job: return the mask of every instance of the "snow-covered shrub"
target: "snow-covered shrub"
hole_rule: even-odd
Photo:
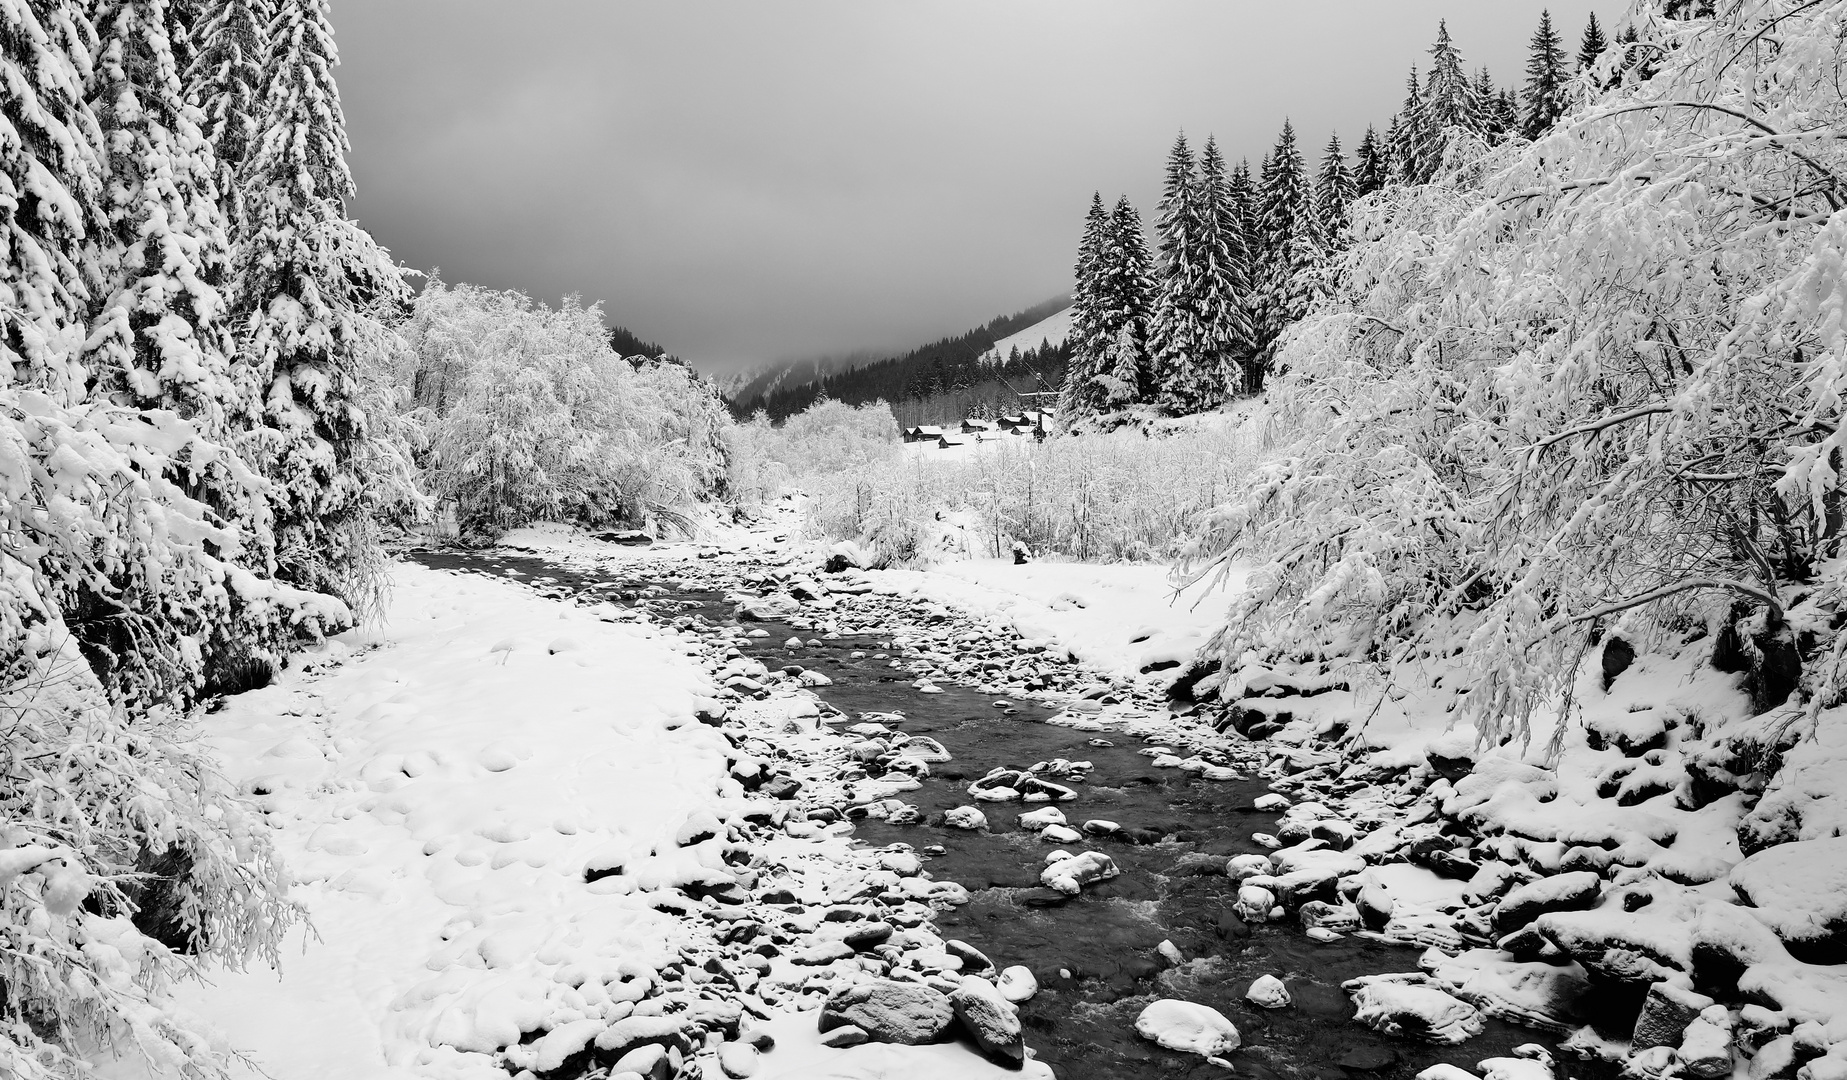
[[[826,483],[833,477],[863,472],[870,466],[895,459],[900,447],[897,423],[888,405],[879,401],[856,407],[825,398],[774,426],[761,411],[749,421],[730,428],[731,460],[730,492],[739,504],[758,507],[777,498],[786,490]]]
[[[1205,511],[1223,499],[1249,469],[1257,448],[1254,433],[1216,415],[1215,423],[1188,425],[1159,433],[1127,428],[1113,433],[1058,437],[1042,443],[1020,436],[949,450],[919,447],[808,482],[811,526],[827,535],[847,539],[900,538],[919,555],[1004,557],[1020,542],[1035,552],[1103,562],[1173,557]]]
[[[42,609],[0,691],[0,909],[0,1075],[30,1080],[92,1075],[73,1050],[101,1045],[144,1057],[165,1075],[223,1076],[230,1068],[205,1035],[175,1020],[163,1001],[171,982],[193,971],[180,952],[206,955],[235,967],[258,955],[274,964],[280,938],[297,911],[281,899],[284,886],[263,829],[225,788],[208,760],[188,745],[184,729],[163,709],[134,719],[110,704],[59,620]],[[9,589],[30,590],[23,567],[8,557],[0,571]],[[184,871],[156,881],[143,870],[155,864]]]
[[[650,361],[637,368],[610,350],[599,312],[569,299],[556,311],[519,294],[431,280],[400,330],[411,353],[406,368],[408,399],[428,444],[421,463],[428,492],[453,503],[464,531],[488,535],[547,517],[597,525],[616,521],[644,524],[659,510],[713,495],[725,474],[720,406],[706,384],[678,364]]]
[[[1761,708],[1777,705],[1792,687],[1817,707],[1841,697],[1842,525],[1842,394],[1847,391],[1847,146],[1829,136],[1847,117],[1837,86],[1847,2],[1724,4],[1715,19],[1638,19],[1659,73],[1589,104],[1538,141],[1488,151],[1427,187],[1390,189],[1357,208],[1354,243],[1332,299],[1291,333],[1271,399],[1295,441],[1216,513],[1189,560],[1195,575],[1243,562],[1255,570],[1212,647],[1230,670],[1285,654],[1341,650],[1395,681],[1427,678],[1422,657],[1459,655],[1467,671],[1447,677],[1486,738],[1523,733],[1537,703],[1560,700],[1590,642],[1612,628],[1640,646],[1712,630],[1742,638]]]

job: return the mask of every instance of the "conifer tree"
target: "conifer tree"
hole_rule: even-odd
[[[1257,288],[1258,268],[1263,257],[1258,191],[1252,176],[1248,160],[1241,160],[1231,173],[1227,186],[1231,211],[1237,221],[1245,254],[1247,280],[1252,290]],[[1253,300],[1246,299],[1247,316],[1254,318]]]
[[[1104,369],[1105,353],[1114,342],[1106,328],[1103,289],[1111,220],[1097,191],[1087,215],[1074,274],[1071,313],[1072,327],[1069,338],[1071,352],[1060,400],[1060,413],[1070,419],[1102,412],[1101,392],[1093,377]]]
[[[1552,26],[1548,10],[1542,9],[1540,22],[1530,41],[1524,91],[1525,113],[1522,119],[1521,133],[1529,140],[1536,139],[1545,133],[1568,108],[1567,89],[1569,78],[1566,66],[1567,58],[1560,38]]]
[[[0,320],[0,388],[27,386],[46,392],[61,405],[75,404],[87,387],[81,355],[94,275],[85,238],[102,224],[96,209],[102,201],[100,153],[101,133],[85,101],[85,83],[95,49],[94,31],[83,6],[72,0],[30,4],[0,3],[0,46],[9,77],[0,83],[0,118],[4,118],[8,137],[0,140],[0,171],[10,196],[0,202],[0,254],[9,291],[7,318]]]
[[[1331,253],[1344,247],[1349,219],[1349,207],[1356,195],[1355,181],[1346,164],[1344,154],[1337,133],[1330,137],[1316,179],[1314,201],[1319,243],[1325,252]]]
[[[1581,41],[1576,60],[1578,73],[1582,76],[1590,76],[1594,71],[1596,62],[1608,48],[1608,43],[1594,10],[1589,16]]]
[[[277,490],[275,513],[279,573],[296,585],[360,602],[368,598],[376,556],[369,516],[374,497],[364,476],[375,436],[365,403],[371,392],[367,372],[387,333],[372,313],[373,305],[396,301],[406,294],[400,270],[366,233],[343,217],[343,203],[353,195],[343,117],[332,73],[337,58],[325,0],[279,0],[270,26],[262,133],[245,166],[250,243],[242,258],[243,290],[238,302],[249,336],[249,354],[266,382],[265,421],[277,431],[277,447],[262,464]]]
[[[263,66],[267,50],[267,27],[272,14],[270,0],[213,0],[202,16],[197,37],[201,47],[186,70],[187,91],[203,112],[202,131],[211,145],[218,164],[216,179],[227,235],[233,254],[233,266],[241,261],[237,253],[248,241],[242,177],[252,146],[261,134],[259,124],[264,114],[263,93],[266,79]]]
[[[219,288],[227,273],[226,241],[218,204],[216,159],[197,124],[198,112],[186,103],[173,42],[186,31],[168,0],[111,0],[96,14],[99,47],[90,96],[106,145],[106,227],[95,237],[102,303],[84,350],[94,391],[115,396],[124,404],[171,409],[187,415],[208,438],[248,428],[255,417],[259,388],[253,379],[233,380],[224,329],[226,310]]]
[[[1120,198],[1111,215],[1101,287],[1102,322],[1113,342],[1102,381],[1110,408],[1120,408],[1148,400],[1151,377],[1148,338],[1156,288],[1152,275],[1152,259],[1139,214],[1125,196]]]
[[[1380,189],[1388,182],[1390,166],[1389,157],[1374,128],[1369,124],[1357,149],[1353,174],[1355,197],[1363,197]]]
[[[1199,308],[1206,327],[1206,349],[1202,359],[1208,366],[1209,389],[1202,407],[1210,407],[1229,399],[1245,388],[1245,361],[1254,351],[1250,304],[1251,294],[1250,259],[1241,206],[1232,191],[1230,175],[1214,138],[1209,136],[1200,160],[1199,194],[1203,201],[1202,265],[1206,266]]]
[[[1202,307],[1212,270],[1211,225],[1191,149],[1181,133],[1170,152],[1156,224],[1159,241],[1159,285],[1148,340],[1157,403],[1178,416],[1199,411],[1212,396],[1207,368],[1212,347],[1209,319]]]
[[[1432,160],[1439,163],[1451,128],[1479,134],[1482,129],[1479,103],[1474,85],[1465,72],[1462,57],[1450,38],[1445,21],[1440,20],[1437,38],[1431,49],[1432,65],[1425,84],[1425,108],[1434,141]]]
[[[1309,297],[1307,275],[1320,255],[1315,241],[1314,210],[1305,164],[1297,146],[1292,124],[1287,120],[1272,153],[1260,193],[1264,259],[1260,289],[1260,319],[1256,334],[1258,349],[1250,379],[1252,391],[1259,389],[1269,367],[1279,335],[1305,313]]]
[[[1392,120],[1389,136],[1394,178],[1400,182],[1410,184],[1425,184],[1434,174],[1438,159],[1434,156],[1436,135],[1427,107],[1417,68],[1413,65],[1408,79],[1407,96],[1400,111]]]

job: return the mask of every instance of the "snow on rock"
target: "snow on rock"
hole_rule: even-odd
[[[1245,999],[1265,1009],[1278,1009],[1290,1006],[1293,999],[1283,982],[1275,976],[1266,974],[1254,980],[1246,992]]]
[[[1540,879],[1513,889],[1496,906],[1492,917],[1497,932],[1504,934],[1528,925],[1541,915],[1557,911],[1581,910],[1594,907],[1601,890],[1602,880],[1598,874],[1588,871],[1578,871]]]
[[[1077,895],[1083,886],[1116,877],[1120,872],[1113,860],[1101,852],[1087,851],[1051,863],[1042,871],[1041,880],[1043,885],[1069,895]]]
[[[1342,985],[1352,996],[1357,1009],[1354,1019],[1384,1034],[1443,1044],[1460,1043],[1480,1033],[1484,1025],[1482,1013],[1473,1006],[1417,976],[1381,975],[1350,980]]]
[[[1002,996],[1010,1002],[1017,1003],[1028,1000],[1038,992],[1038,982],[1030,969],[1022,965],[1015,965],[1004,969],[1000,974],[997,988]]]
[[[1206,1005],[1174,999],[1159,999],[1146,1006],[1137,1017],[1135,1028],[1138,1035],[1168,1049],[1193,1053],[1206,1057],[1220,1057],[1237,1049],[1241,1043],[1240,1035],[1234,1024],[1221,1013]]]
[[[947,811],[945,815],[945,823],[949,827],[973,831],[987,828],[987,820],[982,811],[972,806],[960,806]]]
[[[818,1017],[818,1030],[823,1033],[845,1024],[863,1029],[871,1041],[910,1045],[938,1042],[949,1038],[949,1028],[955,1017],[951,999],[940,991],[918,983],[904,983],[880,979],[849,985],[831,994]]]
[[[1562,1034],[1577,1025],[1576,1001],[1590,989],[1589,977],[1581,965],[1520,961],[1496,949],[1473,949],[1452,957],[1444,956],[1429,970],[1434,985],[1480,1009],[1485,1015],[1544,1031]]]
[[[986,1056],[1003,1063],[1017,1066],[1024,1061],[1025,1048],[1022,1024],[1012,1003],[1001,994],[994,984],[979,976],[968,975],[948,997],[956,1018]]]
[[[1757,852],[1735,866],[1727,879],[1733,890],[1778,937],[1796,958],[1826,964],[1847,962],[1847,836],[1823,839],[1799,840]]]

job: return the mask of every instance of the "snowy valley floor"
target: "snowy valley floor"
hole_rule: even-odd
[[[928,741],[826,715],[799,666],[788,675],[747,659],[743,626],[684,625],[578,595],[403,564],[385,626],[329,644],[268,689],[232,699],[203,723],[233,782],[263,808],[316,931],[285,949],[283,971],[215,972],[182,1002],[274,1078],[503,1077],[520,1067],[563,1076],[595,1059],[658,1076],[683,1055],[709,1076],[932,1078],[1017,1075],[981,1057],[968,1039],[934,1046],[821,1046],[813,1010],[832,988],[878,973],[950,994],[974,963],[933,921],[967,899],[954,883],[932,882],[902,845],[855,848],[842,812],[895,820]],[[1337,670],[1280,670],[1250,682],[1233,718],[1259,742],[1166,720],[1159,687],[1209,632],[1224,596],[1172,596],[1161,567],[970,564],[830,576],[768,529],[728,533],[722,546],[621,549],[556,530],[529,530],[509,542],[563,564],[715,582],[757,616],[828,628],[871,600],[960,612],[934,630],[885,626],[919,690],[954,679],[997,697],[1070,710],[1060,723],[1173,748],[1152,767],[1267,786],[1255,837],[1232,846],[1158,845],[1178,875],[1207,875],[1226,899],[1216,938],[1274,919],[1307,929],[1310,941],[1369,940],[1428,951],[1346,983],[1362,1022],[1394,1039],[1457,1043],[1497,1019],[1644,1077],[1836,1080],[1847,1075],[1847,976],[1827,949],[1847,941],[1847,840],[1834,840],[1847,781],[1839,718],[1787,753],[1762,800],[1724,790],[1723,749],[1751,738],[1743,697],[1697,651],[1640,658],[1607,689],[1587,681],[1557,771],[1517,745],[1481,755],[1466,732],[1448,730],[1441,696],[1360,697]],[[1544,1080],[1547,1050],[1485,1060],[1464,1041],[1443,1057],[1499,1080]],[[1182,940],[1159,987],[1204,986],[1214,970],[1207,945]],[[1737,839],[1747,818],[1790,833],[1749,860]],[[1237,1066],[1264,1075],[1295,1071],[1253,1045]],[[1124,837],[1053,833],[1040,838],[1104,851]],[[1254,1007],[1237,1020],[1261,1045],[1267,1030]],[[970,792],[996,822],[1029,807],[995,805]],[[1337,751],[1333,744],[1362,712],[1371,722]],[[751,1049],[750,1031],[770,1034],[774,1050]],[[761,568],[714,572],[719,559]]]

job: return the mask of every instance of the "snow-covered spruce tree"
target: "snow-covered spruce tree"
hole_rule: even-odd
[[[1200,306],[1212,268],[1207,248],[1212,241],[1212,227],[1201,191],[1193,154],[1182,133],[1170,150],[1156,222],[1159,258],[1157,297],[1148,334],[1155,402],[1174,415],[1194,413],[1216,402],[1208,356],[1211,348],[1206,317]]]
[[[1124,195],[1112,210],[1101,293],[1102,327],[1113,336],[1106,365],[1094,379],[1103,387],[1108,408],[1117,411],[1148,401],[1152,393],[1152,360],[1148,338],[1157,288],[1153,274],[1153,256],[1149,250],[1140,215]]]
[[[1594,11],[1589,16],[1576,57],[1577,72],[1580,77],[1593,77],[1598,61],[1610,46]]]
[[[1297,146],[1292,125],[1287,121],[1271,154],[1259,194],[1262,230],[1262,267],[1257,284],[1260,302],[1255,338],[1257,353],[1251,390],[1258,390],[1274,367],[1275,349],[1283,332],[1306,313],[1311,291],[1309,276],[1323,257],[1316,236],[1315,211],[1304,161]]]
[[[1356,184],[1347,166],[1338,135],[1334,133],[1325,149],[1315,182],[1314,203],[1318,242],[1324,251],[1331,254],[1345,247],[1350,205],[1356,197]]]
[[[1548,10],[1542,10],[1540,21],[1529,44],[1524,93],[1525,111],[1521,119],[1521,134],[1529,140],[1539,138],[1567,109],[1570,78],[1561,39],[1552,26]]]
[[[1426,182],[1436,172],[1437,160],[1435,153],[1436,136],[1426,107],[1422,85],[1417,68],[1413,66],[1408,77],[1407,94],[1400,111],[1393,118],[1389,126],[1387,142],[1391,158],[1393,180],[1398,183],[1417,184]]]
[[[1196,572],[1233,561],[1256,567],[1212,647],[1234,684],[1271,658],[1335,654],[1386,679],[1419,685],[1438,673],[1486,740],[1525,735],[1537,706],[1560,702],[1590,641],[1614,631],[1641,648],[1710,636],[1716,659],[1741,665],[1759,710],[1785,706],[1779,728],[1795,739],[1815,723],[1847,723],[1838,707],[1847,693],[1847,565],[1841,560],[1847,346],[1847,147],[1817,135],[1847,122],[1834,80],[1847,27],[1847,1],[1777,0],[1662,29],[1661,72],[1566,117],[1536,144],[1510,144],[1444,181],[1365,200],[1338,297],[1292,333],[1272,398],[1294,424],[1298,440],[1216,516],[1192,557]],[[1768,42],[1752,63],[1737,62],[1747,43]]]
[[[1101,285],[1110,221],[1109,213],[1097,191],[1087,214],[1075,267],[1071,309],[1070,353],[1059,403],[1059,414],[1071,422],[1104,411],[1100,390],[1092,378],[1103,370],[1104,356],[1110,343],[1103,322],[1103,304]]]
[[[203,111],[202,132],[212,147],[218,168],[215,179],[234,266],[242,264],[241,251],[247,245],[248,222],[241,179],[251,150],[261,135],[260,123],[264,115],[265,62],[268,51],[267,30],[273,14],[269,0],[207,0],[194,37],[199,47],[183,76],[189,100]],[[224,286],[226,292],[234,291],[238,282],[233,277]]]
[[[1484,133],[1484,109],[1487,104],[1480,99],[1475,85],[1465,72],[1463,59],[1448,33],[1445,21],[1440,20],[1437,38],[1430,51],[1432,62],[1425,81],[1423,99],[1425,120],[1423,158],[1430,177],[1441,166],[1459,132],[1479,137]]]
[[[1249,389],[1248,365],[1255,352],[1251,311],[1254,299],[1251,278],[1251,262],[1242,206],[1233,192],[1227,167],[1214,138],[1209,136],[1201,156],[1198,195],[1203,204],[1201,218],[1205,228],[1203,247],[1206,271],[1198,305],[1204,319],[1205,347],[1201,362],[1207,363],[1212,397],[1204,404],[1216,405]]]
[[[134,406],[174,409],[212,437],[252,426],[260,387],[250,378],[234,379],[223,326],[226,313],[220,287],[226,275],[226,241],[219,212],[215,157],[197,125],[198,113],[186,104],[172,43],[177,22],[167,0],[108,0],[94,17],[100,41],[89,96],[105,142],[105,227],[96,232],[94,264],[105,291],[83,354],[95,391]]]
[[[87,380],[80,358],[94,275],[85,241],[100,225],[101,182],[100,133],[84,96],[95,47],[94,28],[76,2],[29,5],[23,0],[0,3],[0,43],[10,76],[0,87],[0,108],[9,129],[0,141],[0,172],[4,173],[10,197],[0,203],[7,313],[0,325],[0,349],[4,350],[0,387],[34,387],[60,405],[74,404],[86,390]]]
[[[369,363],[392,346],[377,311],[406,297],[402,271],[366,233],[342,213],[353,193],[343,116],[331,69],[338,62],[325,0],[277,0],[268,36],[260,141],[250,148],[244,170],[247,246],[240,254],[237,310],[247,342],[244,355],[264,384],[264,422],[275,434],[260,466],[276,488],[273,500],[278,571],[285,581],[365,606],[374,603],[378,584],[373,512],[382,496],[365,469],[382,435],[363,403],[378,392],[368,377]]]
[[[1354,198],[1363,197],[1383,188],[1390,178],[1389,154],[1373,127],[1369,125],[1356,151],[1355,165],[1353,170]]]

